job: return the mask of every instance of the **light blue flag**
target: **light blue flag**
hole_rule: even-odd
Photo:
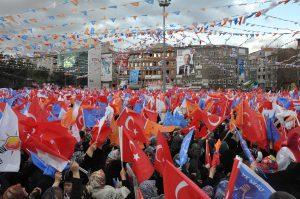
[[[143,108],[143,103],[137,102],[139,103],[136,103],[134,107],[134,111],[138,113],[142,113],[141,112]]]
[[[181,145],[181,147],[179,155],[179,161],[176,162],[180,165],[181,168],[187,161],[188,159],[188,154],[187,154],[191,140],[193,136],[194,129],[192,130],[185,136]]]

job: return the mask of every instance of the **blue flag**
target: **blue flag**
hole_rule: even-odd
[[[176,162],[180,165],[181,168],[187,161],[188,159],[188,154],[187,154],[189,147],[193,134],[194,130],[191,130],[184,138],[182,143],[181,146],[180,152],[179,155],[179,161]]]
[[[32,163],[41,170],[42,170],[44,175],[48,175],[49,176],[54,177],[56,170],[56,169],[51,166],[50,166],[45,163],[34,153],[30,152],[31,156]]]
[[[280,136],[278,130],[275,126],[272,119],[268,117],[266,119],[267,135],[268,140],[272,142],[275,142],[280,139]]]
[[[288,109],[290,107],[291,103],[288,99],[283,97],[279,97],[277,100],[278,104],[279,104],[285,108]]]
[[[134,111],[138,113],[142,113],[141,112],[143,108],[143,104],[141,103],[136,103],[134,107]]]
[[[245,198],[253,198],[268,199],[272,193],[276,192],[273,188],[258,175],[240,160],[236,159],[234,160],[239,162],[233,166],[232,174],[230,177],[229,186],[234,183],[234,186],[228,190],[226,196],[230,198],[236,199]]]
[[[202,97],[199,101],[199,105],[200,109],[204,110],[206,105],[205,101]]]
[[[163,124],[165,126],[179,126],[183,128],[187,126],[188,125],[188,121],[184,118],[184,116],[177,112],[176,111],[174,115],[173,115],[168,111],[165,116],[165,118]]]
[[[100,109],[90,109],[92,110],[87,109],[83,109],[83,115],[84,123],[87,128],[91,128],[95,126],[98,120],[99,120],[104,116],[105,112],[105,110],[103,110],[99,108]]]

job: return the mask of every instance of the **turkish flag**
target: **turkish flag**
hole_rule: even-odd
[[[157,139],[157,143],[156,150],[154,166],[157,171],[161,174],[163,174],[163,170],[166,160],[167,160],[172,163],[173,163],[172,157],[170,152],[168,144],[162,133],[158,133]]]
[[[142,113],[144,117],[154,122],[157,122],[158,113],[154,111],[152,111],[146,108],[143,108]]]
[[[40,98],[34,97],[30,103],[30,106],[27,114],[26,115],[27,117],[31,117],[35,119],[36,121],[41,122],[46,122],[49,115],[49,112],[45,109],[42,108],[41,103],[39,99]]]
[[[121,127],[122,125],[123,127],[124,133],[125,131],[135,140],[137,140],[142,143],[147,143],[147,139],[146,139],[144,131],[145,121],[140,114],[133,111],[129,109],[125,108],[122,112],[117,121],[117,125]]]
[[[197,111],[196,109],[192,115],[192,119],[193,118],[191,123],[196,125],[194,126],[197,126],[199,122],[200,121],[201,121],[205,124],[208,129],[208,130],[213,131],[226,119],[225,117],[221,117],[217,115],[201,110],[198,107]]]
[[[83,110],[81,107],[78,112],[78,116],[76,120],[76,123],[78,127],[78,129],[82,130],[82,129],[84,126],[83,114]]]
[[[67,128],[61,126],[60,121],[50,122],[40,123],[34,128],[32,128],[32,132],[21,138],[23,147],[33,152],[40,150],[47,153],[60,158],[64,160],[69,160],[73,153],[74,147],[77,142],[75,138],[68,130]]]
[[[123,132],[122,145],[122,151],[123,161],[132,163],[132,168],[137,178],[138,183],[140,183],[144,181],[149,179],[152,175],[154,171],[154,168],[146,154],[139,148],[138,144],[134,142],[134,141],[127,132]]]
[[[242,118],[242,125],[239,121],[237,124],[240,129],[242,129],[243,135],[246,139],[253,143],[256,142],[262,147],[264,148],[266,146],[267,142],[266,125],[263,116],[259,113],[251,109],[251,108],[246,101],[243,101],[242,109],[243,110],[238,113],[240,115],[238,116]],[[240,113],[241,114],[243,115],[241,117]]]
[[[168,161],[166,161],[164,170],[163,175],[163,180],[165,199],[209,199],[209,196],[202,190],[191,180],[186,176],[177,168],[171,163]]]
[[[288,133],[287,146],[292,152],[294,155],[296,159],[296,162],[299,163],[300,161],[300,127],[297,127],[293,129]]]
[[[101,146],[106,140],[108,136],[112,131],[111,128],[108,127],[106,123],[105,122],[102,126],[99,121],[98,123],[99,124],[95,126],[92,131],[92,138],[90,142],[90,144],[95,143],[93,142],[97,142],[97,146]]]
[[[138,126],[142,129],[144,128],[146,121],[139,113],[134,112],[134,111],[127,108],[125,108],[122,112],[117,120],[118,127],[119,126],[123,126],[128,130],[133,130],[133,128],[131,128],[134,124]]]

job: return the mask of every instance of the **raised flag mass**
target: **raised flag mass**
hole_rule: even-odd
[[[89,0],[2,0],[0,9],[0,199],[190,199],[300,199],[300,28],[300,0],[234,0],[216,1],[194,0],[109,0],[105,1]]]

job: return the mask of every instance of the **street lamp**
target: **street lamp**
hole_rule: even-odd
[[[165,24],[166,14],[165,10],[170,4],[171,0],[158,0],[160,8],[161,7],[163,7],[163,66],[162,64],[163,68],[163,92],[166,92],[166,29]]]

